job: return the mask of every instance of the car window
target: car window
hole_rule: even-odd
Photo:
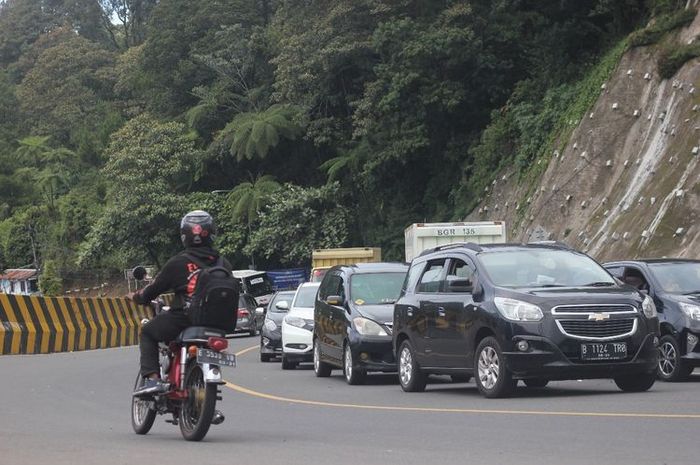
[[[615,277],[621,280],[622,280],[624,267],[621,266],[609,267],[606,266],[606,269]]]
[[[350,298],[353,303],[358,306],[367,305],[372,305],[391,304],[395,302],[399,295],[405,276],[405,272],[380,272],[376,273],[358,273],[353,275],[350,279]]]
[[[470,285],[472,283],[475,270],[474,267],[463,260],[459,259],[452,259],[446,278],[446,282],[461,280],[459,281],[468,280]],[[449,286],[445,286],[444,292],[469,292],[462,288],[452,288]]]
[[[498,286],[514,288],[531,287],[573,287],[596,286],[615,286],[616,282],[605,269],[587,255],[570,250],[535,248],[503,250],[481,253],[478,257],[494,284]]]
[[[288,310],[282,310],[277,308],[276,306],[278,302],[287,301],[288,307],[290,306],[294,296],[294,293],[278,293],[270,303],[268,307],[269,311],[276,313],[286,313]]]
[[[402,291],[405,292],[408,290],[414,290],[422,273],[425,263],[416,263],[411,266],[406,276]]]
[[[664,291],[669,293],[688,294],[700,294],[700,262],[671,262],[669,263],[651,263],[648,265],[657,280]]]
[[[317,286],[301,286],[297,291],[293,303],[293,307],[300,307],[313,308],[316,295],[318,291],[319,287]]]
[[[446,262],[445,258],[440,260],[429,262],[425,270],[421,276],[417,289],[417,292],[427,293],[434,292],[439,292],[441,288],[442,278]]]
[[[621,279],[624,283],[634,287],[639,290],[644,290],[648,291],[650,287],[648,282],[642,271],[636,267],[628,267],[623,268]]]
[[[335,271],[334,273],[326,275],[319,289],[318,294],[318,298],[321,300],[326,300],[329,296],[334,295],[339,295],[339,289],[342,289],[342,279]]]

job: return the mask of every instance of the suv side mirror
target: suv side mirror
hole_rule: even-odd
[[[331,295],[326,298],[325,302],[329,305],[337,306],[341,306],[342,304],[342,300],[340,296],[336,295]]]
[[[275,305],[276,308],[280,310],[289,310],[289,305],[287,301],[283,300],[278,302]]]
[[[474,284],[473,286],[472,293],[473,299],[475,302],[479,302],[483,300],[484,296],[484,291],[483,286],[479,283],[478,279]]]
[[[473,284],[471,280],[465,278],[463,279],[454,279],[447,281],[448,291],[449,292],[469,293],[473,291]]]

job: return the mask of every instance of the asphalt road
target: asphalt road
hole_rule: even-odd
[[[697,464],[700,459],[700,369],[688,383],[657,383],[648,393],[621,393],[610,380],[556,382],[543,389],[519,388],[514,398],[487,401],[478,394],[474,383],[452,384],[437,376],[424,393],[403,394],[394,375],[371,376],[367,386],[347,386],[338,370],[331,378],[317,379],[310,366],[282,372],[279,362],[259,363],[257,350],[243,351],[257,344],[257,338],[236,337],[230,351],[240,352],[238,368],[226,370],[227,385],[220,408],[228,417],[222,425],[213,426],[203,443],[189,443],[182,439],[178,428],[159,419],[146,437],[133,434],[130,423],[130,395],[137,367],[136,347],[61,354],[0,357],[0,465],[44,464],[59,465],[174,463],[290,465],[295,464],[568,464]]]

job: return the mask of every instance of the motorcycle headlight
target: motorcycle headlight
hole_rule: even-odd
[[[283,320],[289,325],[294,326],[299,328],[303,328],[305,325],[305,321],[303,318],[292,316],[287,316]]]
[[[648,318],[653,318],[657,317],[657,311],[654,303],[652,298],[647,295],[644,299],[642,303],[642,308],[644,315]]]
[[[691,319],[696,320],[700,320],[700,306],[681,302],[679,304],[681,310]]]
[[[277,327],[277,325],[273,320],[267,319],[266,318],[264,325],[266,329],[270,331],[274,331]]]
[[[352,320],[356,329],[361,335],[366,336],[388,336],[387,332],[377,323],[373,321],[366,318],[361,317],[357,317]]]
[[[495,297],[494,302],[500,313],[507,319],[517,321],[540,321],[543,317],[543,312],[538,306],[525,302],[513,299],[500,297]]]

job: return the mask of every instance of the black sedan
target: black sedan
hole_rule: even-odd
[[[270,301],[265,312],[265,318],[261,329],[260,362],[269,362],[272,357],[281,355],[282,351],[282,343],[281,328],[282,320],[289,309],[296,291],[292,290],[290,291],[280,291],[275,294]]]

